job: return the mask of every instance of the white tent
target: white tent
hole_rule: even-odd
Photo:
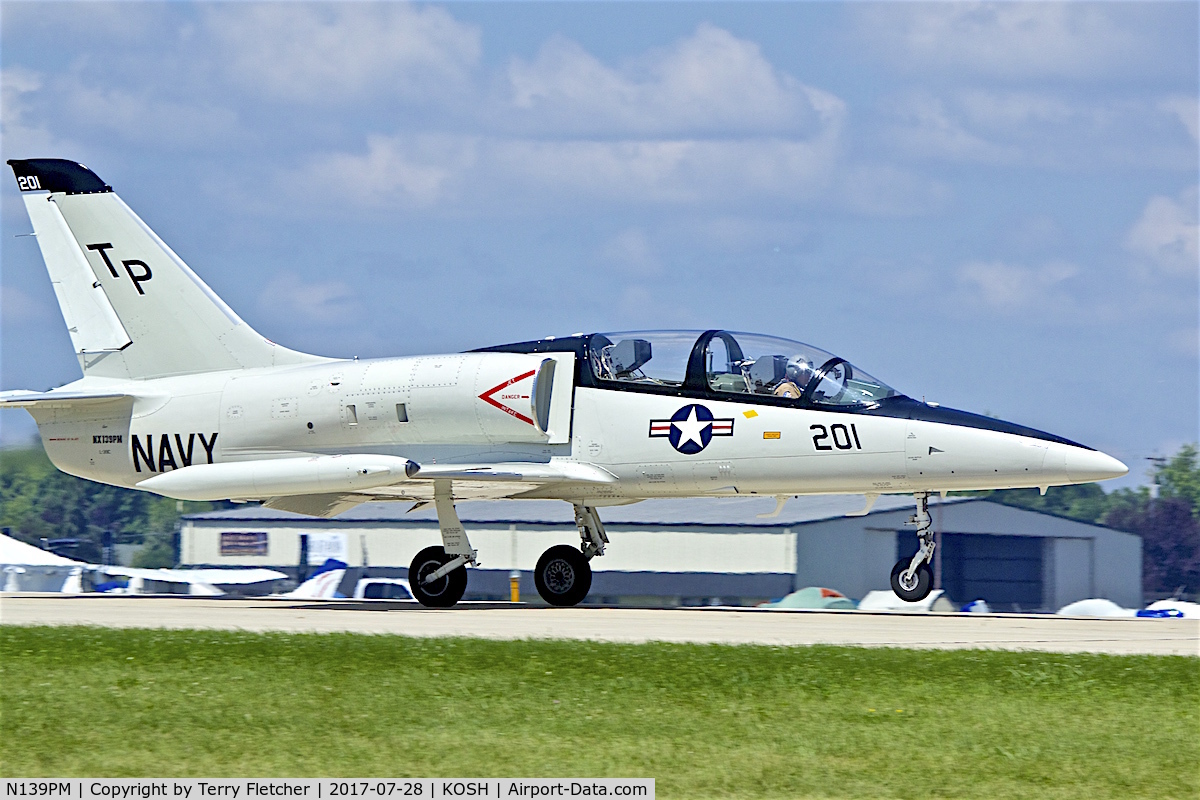
[[[142,593],[155,590],[152,585],[148,587],[146,583],[188,584],[188,594],[197,595],[217,596],[225,593],[221,586],[244,586],[287,579],[288,575],[279,571],[261,568],[251,569],[157,569],[111,566],[96,566],[94,570],[109,576],[128,577],[130,581],[125,593]]]
[[[0,534],[0,565],[43,566],[57,566],[78,567],[87,566],[84,562],[73,560],[25,543],[6,535]]]
[[[925,599],[915,602],[909,602],[902,599],[890,590],[879,590],[871,591],[859,602],[857,609],[861,611],[869,611],[876,612],[880,611],[937,612],[950,612],[958,610],[944,596],[944,591],[940,589],[932,590]]]
[[[0,534],[0,570],[3,574],[0,590],[8,593],[17,591],[82,593],[82,575],[85,570],[103,575],[130,578],[128,593],[154,591],[153,584],[187,584],[189,594],[214,595],[225,594],[220,586],[241,586],[287,579],[287,574],[275,570],[263,569],[210,569],[188,570],[147,569],[129,567],[94,565],[64,557]]]
[[[0,534],[0,572],[4,572],[0,587],[4,592],[27,591],[40,591],[78,593],[82,591],[81,577],[84,570],[91,567],[86,563],[67,558],[25,543],[11,537]]]

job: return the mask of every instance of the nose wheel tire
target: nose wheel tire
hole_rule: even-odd
[[[568,545],[558,545],[547,549],[539,559],[535,568],[534,577],[535,585],[540,596],[550,605],[563,607],[577,605],[586,597],[590,589],[592,580],[592,571],[587,559],[580,550]]]
[[[894,593],[903,600],[910,602],[917,602],[923,600],[929,595],[932,588],[932,572],[928,565],[924,563],[918,566],[913,575],[907,577],[904,573],[908,570],[911,560],[907,558],[899,560],[891,571],[890,584]]]
[[[454,606],[462,597],[467,586],[468,578],[465,567],[458,567],[440,578],[428,584],[422,583],[422,579],[453,559],[441,546],[431,546],[420,551],[414,558],[409,567],[409,582],[414,598],[424,606],[434,608],[448,608]]]

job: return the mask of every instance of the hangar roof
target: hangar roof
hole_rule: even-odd
[[[862,508],[865,502],[861,495],[797,496],[788,501],[779,516],[762,519],[756,515],[771,513],[775,507],[775,498],[762,496],[676,499],[651,499],[628,505],[599,507],[605,525],[664,525],[725,526],[775,528],[839,518]],[[572,507],[567,502],[547,500],[462,501],[455,505],[461,521],[476,523],[574,525]],[[410,503],[381,502],[362,504],[339,515],[333,521],[340,523],[424,523],[437,521],[432,503],[409,512]],[[231,522],[274,521],[330,523],[324,520],[258,506],[247,505],[239,508],[186,515],[185,519],[193,521]],[[872,514],[914,508],[911,495],[882,495],[877,499]],[[979,502],[974,498],[947,498],[944,503]]]

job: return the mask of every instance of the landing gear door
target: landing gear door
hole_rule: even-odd
[[[564,444],[570,441],[572,420],[575,367],[575,353],[546,353],[538,372],[532,396],[535,424],[547,434],[549,444]]]

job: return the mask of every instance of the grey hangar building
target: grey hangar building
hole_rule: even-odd
[[[889,571],[898,558],[916,553],[917,539],[907,522],[915,508],[911,496],[881,496],[869,515],[845,516],[863,508],[860,495],[793,497],[776,516],[773,497],[657,499],[599,509],[611,541],[605,555],[593,560],[594,580],[585,604],[640,606],[756,605],[807,586],[827,587],[859,600],[872,590],[889,590]],[[932,499],[930,510],[939,545],[934,565],[935,584],[956,605],[982,598],[998,611],[1053,611],[1077,600],[1101,596],[1128,608],[1141,606],[1142,542],[1136,535],[1002,504],[982,498]],[[272,567],[301,579],[329,557],[349,564],[343,588],[362,577],[407,577],[407,566],[419,549],[442,543],[433,506],[410,507],[408,503],[367,503],[327,520],[252,505],[184,516],[180,531],[180,563],[187,567]],[[539,555],[550,545],[579,542],[570,504],[554,501],[463,501],[456,510],[479,553],[480,565],[472,569],[464,600],[509,600],[510,577],[519,577],[520,599],[540,604],[531,573]]]

